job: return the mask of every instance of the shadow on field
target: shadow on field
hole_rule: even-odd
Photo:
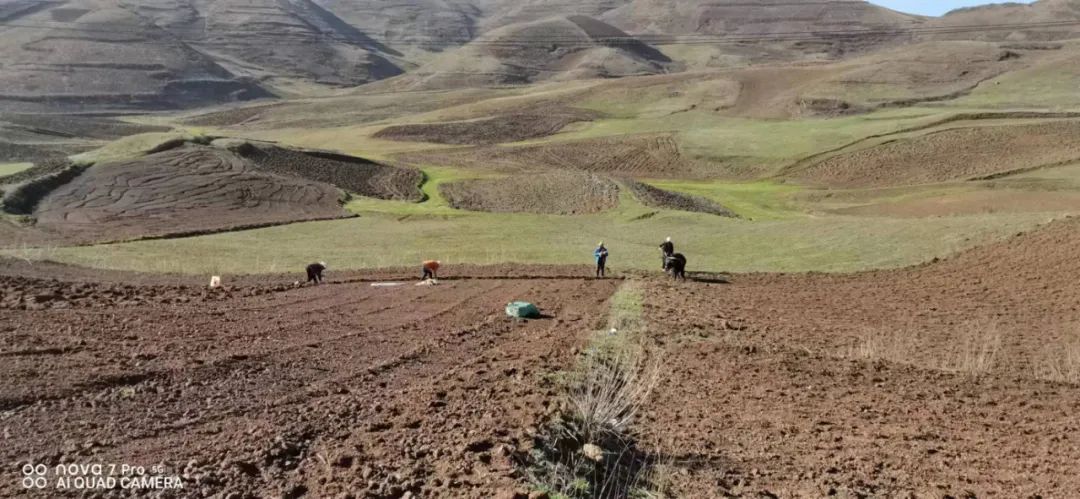
[[[730,284],[730,274],[724,273],[698,272],[688,273],[689,280],[696,282],[707,283]]]

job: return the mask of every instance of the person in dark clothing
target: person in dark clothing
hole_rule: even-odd
[[[667,268],[667,262],[670,257],[674,254],[674,246],[671,240],[671,237],[667,237],[664,243],[660,244],[660,248],[662,252],[662,268],[666,270]]]
[[[326,262],[319,262],[317,263],[312,263],[306,267],[307,278],[307,282],[313,282],[317,284],[321,283],[323,279],[322,273],[326,268]]]
[[[601,241],[594,252],[594,257],[596,261],[596,277],[601,278],[605,276],[606,266],[606,262],[608,255],[608,251]]]

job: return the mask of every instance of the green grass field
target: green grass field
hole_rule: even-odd
[[[793,195],[802,191],[801,187],[763,181],[740,183],[697,181],[663,180],[654,180],[647,183],[666,190],[704,197],[721,204],[742,217],[753,220],[780,220],[807,216],[792,200]]]
[[[424,259],[442,259],[451,270],[454,263],[506,263],[589,264],[593,247],[602,240],[611,248],[611,268],[650,270],[658,266],[657,246],[667,235],[675,238],[679,251],[688,255],[691,270],[751,272],[851,271],[912,265],[1046,222],[1047,214],[988,215],[923,219],[892,219],[849,217],[783,216],[752,221],[646,208],[625,194],[619,208],[595,215],[571,216],[475,213],[449,209],[436,193],[428,202],[418,204],[370,200],[355,201],[348,207],[361,215],[355,219],[307,223],[181,239],[56,249],[48,255],[53,260],[96,267],[157,272],[204,273],[250,273],[292,271],[314,260],[325,260],[338,269],[413,265]],[[785,189],[755,186],[727,188],[732,192],[749,191],[748,198],[773,196]],[[442,181],[465,177],[458,173],[441,171],[432,176]],[[747,202],[752,209],[767,213],[752,202]]]
[[[34,165],[31,163],[0,163],[0,177],[13,174],[28,169]]]

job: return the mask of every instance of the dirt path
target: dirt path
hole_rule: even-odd
[[[0,423],[8,436],[0,457],[4,463],[122,463],[147,466],[158,464],[185,478],[185,498],[229,493],[321,497],[348,491],[358,495],[397,497],[407,491],[435,496],[488,497],[492,491],[516,487],[508,457],[527,437],[523,434],[546,409],[544,374],[564,367],[580,336],[601,321],[617,281],[539,280],[469,280],[428,287],[374,288],[365,283],[324,286],[203,304],[92,309],[13,311],[0,317],[0,369],[6,382],[2,395]],[[504,317],[500,308],[511,298],[529,299],[540,305],[552,318],[518,323]],[[20,493],[17,469],[7,468],[0,483],[0,495]]]

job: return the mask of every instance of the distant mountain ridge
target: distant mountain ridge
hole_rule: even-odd
[[[957,10],[937,19],[906,14],[856,0],[546,0],[0,0],[0,111],[31,112],[109,111],[179,109],[264,97],[304,95],[317,88],[355,86],[392,78],[409,87],[441,88],[482,85],[528,84],[541,81],[624,76],[765,63],[836,60],[927,40],[971,40],[1020,43],[1052,41],[1080,37],[1080,0],[1043,0],[1030,4],[1007,4]],[[1025,29],[1024,23],[1048,24]]]

